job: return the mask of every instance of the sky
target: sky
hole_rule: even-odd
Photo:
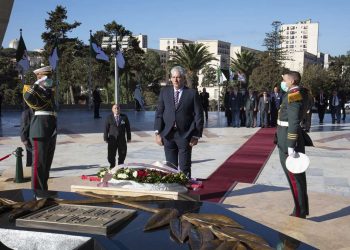
[[[159,38],[177,37],[191,40],[208,39],[220,40],[229,42],[233,45],[250,47],[256,49],[263,50],[263,41],[266,33],[272,30],[271,22],[278,20],[285,24],[289,24],[308,19],[319,23],[319,51],[335,56],[343,54],[350,50],[350,0],[344,0],[197,0],[86,0],[14,0],[14,4],[4,40],[2,46],[6,48],[11,40],[19,37],[19,29],[23,28],[23,37],[28,50],[32,50],[44,47],[41,38],[41,33],[45,31],[45,21],[48,17],[47,12],[53,11],[58,4],[67,8],[68,22],[78,21],[82,23],[79,27],[73,30],[68,36],[77,37],[87,44],[89,37],[89,30],[95,31],[104,29],[104,25],[114,20],[125,27],[136,35],[143,34],[148,35],[148,47],[159,49]]]

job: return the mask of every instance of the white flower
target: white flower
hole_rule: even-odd
[[[128,173],[131,171],[129,169],[125,169],[125,173],[129,174]]]
[[[100,173],[100,177],[101,175],[103,177],[106,173],[106,171],[101,171]]]
[[[137,178],[138,175],[137,171],[134,171],[132,174],[134,178]]]
[[[128,175],[123,173],[119,173],[117,176],[117,178],[123,179],[127,179],[128,177]]]

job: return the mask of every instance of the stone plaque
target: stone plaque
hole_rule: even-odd
[[[77,205],[61,204],[51,207],[49,207],[16,220],[16,226],[34,228],[66,231],[87,233],[105,235],[109,234],[121,224],[135,214],[137,210],[95,206]]]

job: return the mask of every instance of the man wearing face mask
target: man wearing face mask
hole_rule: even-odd
[[[52,69],[50,66],[46,66],[33,71],[37,77],[37,81],[29,89],[24,92],[23,96],[25,101],[34,112],[30,125],[29,135],[32,147],[33,153],[32,182],[32,187],[36,194],[36,190],[48,190],[48,184],[49,174],[54,154],[56,144],[57,128],[56,108],[55,107],[53,87],[53,82],[51,78],[52,73]]]
[[[286,167],[286,160],[288,156],[298,158],[298,152],[305,153],[305,143],[302,129],[300,125],[300,122],[306,114],[307,108],[307,94],[305,94],[305,90],[299,86],[301,77],[299,73],[291,70],[289,73],[283,75],[283,81],[281,84],[281,88],[284,92],[288,92],[283,97],[282,103],[279,110],[277,124],[278,124],[277,131],[277,144],[279,151],[280,161],[290,186],[292,193],[295,205],[293,213],[291,215],[296,217],[305,218],[309,213],[306,177],[305,172],[298,174],[294,174],[288,171]]]

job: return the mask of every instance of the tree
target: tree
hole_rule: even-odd
[[[183,67],[187,71],[186,73],[187,83],[190,88],[197,89],[198,83],[198,72],[208,63],[214,60],[218,60],[213,56],[213,54],[208,51],[207,47],[202,44],[195,44],[192,43],[188,44],[183,44],[183,47],[180,49],[172,49],[173,54],[173,58],[171,60],[171,65],[179,65]]]
[[[266,90],[272,90],[274,86],[277,86],[282,80],[281,75],[287,71],[288,70],[284,68],[275,60],[265,52],[264,54],[259,55],[260,60],[259,58],[260,64],[253,71],[250,78],[250,84],[249,86],[259,91]]]
[[[66,22],[68,17],[66,8],[60,5],[57,5],[54,11],[48,12],[49,17],[45,21],[45,27],[47,31],[42,33],[42,38],[45,43],[45,50],[43,54],[46,59],[54,45],[56,39],[59,39],[59,49],[60,53],[59,64],[59,76],[56,76],[60,79],[59,92],[59,99],[66,99],[66,103],[74,103],[74,96],[81,93],[73,93],[73,89],[77,89],[82,85],[86,85],[86,75],[82,75],[81,68],[72,67],[72,65],[80,65],[81,58],[86,54],[86,47],[84,53],[84,43],[77,38],[69,38],[66,33],[70,32],[82,23],[75,21],[71,23]],[[64,98],[63,93],[67,92],[67,98]]]
[[[231,66],[234,72],[240,72],[244,74],[245,76],[246,82],[246,86],[250,85],[249,84],[249,79],[254,69],[254,68],[258,66],[258,61],[255,54],[249,51],[243,51],[240,53],[236,53],[237,59],[235,59],[231,58],[232,61]]]
[[[287,59],[286,52],[281,46],[283,41],[283,37],[281,34],[280,30],[281,22],[279,21],[275,21],[271,24],[273,28],[272,32],[266,33],[266,36],[263,44],[267,49],[267,51],[272,58],[277,61],[285,60]]]
[[[330,84],[330,77],[329,72],[328,72],[320,65],[319,65],[312,64],[308,65],[304,68],[301,83],[302,81],[302,85],[310,89],[313,94],[319,93],[320,89],[324,90],[325,93],[330,94],[333,87],[335,87]]]
[[[207,64],[203,69],[202,72],[203,76],[202,83],[201,82],[202,87],[207,87],[211,85],[213,85],[217,83],[217,70],[214,69],[214,68]]]

